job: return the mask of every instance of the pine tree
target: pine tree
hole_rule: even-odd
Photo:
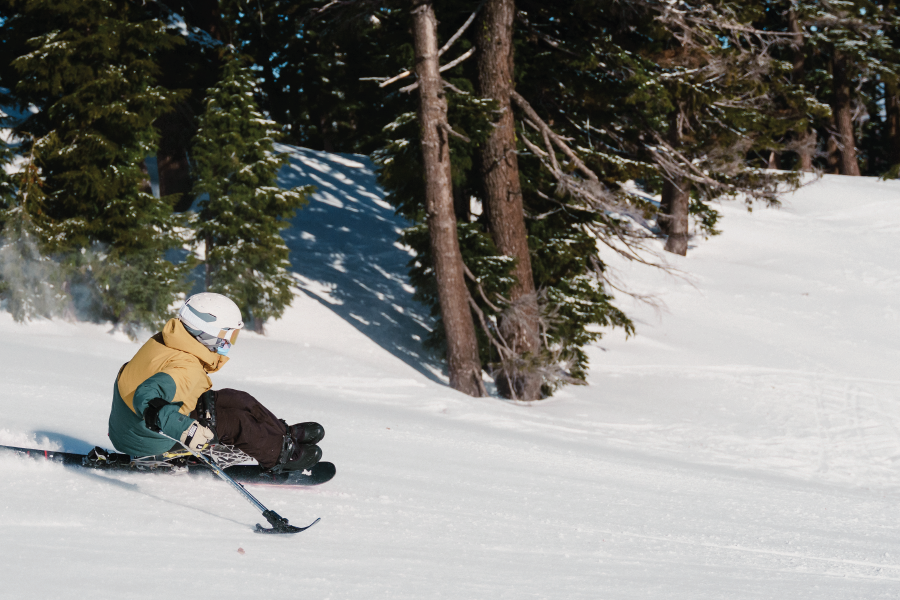
[[[154,123],[160,134],[156,156],[159,194],[163,196],[176,195],[175,209],[178,213],[188,211],[193,204],[189,151],[192,140],[196,134],[196,115],[202,112],[206,91],[216,83],[219,66],[219,51],[222,46],[219,0],[165,0],[165,3],[155,2],[146,4],[148,11],[153,11],[154,16],[167,23],[170,31],[183,39],[184,43],[166,51],[157,52],[155,57],[161,71],[159,78],[160,84],[169,89],[183,89],[188,92],[185,98]]]
[[[473,317],[469,304],[469,293],[466,283],[465,268],[459,246],[452,185],[452,172],[449,141],[451,128],[448,123],[444,84],[440,71],[437,18],[431,0],[413,0],[409,3],[416,56],[415,72],[418,80],[419,109],[417,114],[422,162],[424,168],[426,223],[428,227],[437,292],[446,338],[450,384],[453,388],[473,396],[486,396],[481,377],[482,367],[480,363]]]
[[[885,38],[886,51],[880,53],[879,62],[882,69],[872,77],[866,77],[862,83],[859,99],[865,110],[858,143],[862,173],[869,175],[877,175],[886,178],[896,178],[900,173],[900,55],[900,5],[894,0],[877,4],[878,12],[873,15],[877,34]]]
[[[205,109],[199,120],[199,125],[192,152],[195,168],[194,195],[207,195],[201,202],[195,228],[196,238],[205,248],[205,290],[225,294],[236,302],[249,323],[260,332],[268,318],[279,318],[292,299],[289,252],[280,234],[297,210],[305,204],[310,187],[283,190],[277,186],[277,173],[286,160],[274,153],[273,138],[277,133],[274,122],[266,119],[258,109],[254,96],[256,92],[254,73],[241,58],[226,55],[220,83],[208,91]]]
[[[618,326],[632,331],[630,320],[614,306],[603,280],[603,264],[598,255],[597,239],[591,229],[615,218],[583,207],[556,186],[540,162],[523,146],[519,146],[522,191],[534,281],[539,301],[541,346],[540,355],[527,357],[527,369],[542,376],[542,394],[548,394],[564,383],[584,383],[587,365],[586,344],[601,337],[604,327]],[[501,324],[504,316],[519,309],[510,299],[510,290],[515,283],[514,260],[500,252],[492,239],[477,154],[492,132],[498,109],[496,102],[477,98],[474,93],[477,77],[473,60],[445,72],[450,126],[470,141],[455,136],[449,137],[455,196],[463,200],[457,204],[458,232],[463,261],[474,277],[467,280],[471,302],[480,327],[478,333],[482,363],[497,377],[501,377],[514,352],[505,341]],[[421,156],[416,143],[415,114],[406,112],[384,129],[389,142],[375,157],[388,198],[404,216],[417,223],[424,219],[422,180],[409,174],[421,172]],[[517,50],[527,57],[516,61],[517,89],[532,98],[543,91],[543,75],[554,80],[549,84],[565,95],[570,91],[555,78],[560,72],[561,57],[543,48],[525,49],[531,41],[530,31],[517,30]],[[416,298],[430,305],[438,317],[432,260],[421,225],[404,232],[403,241],[418,253],[411,263],[410,278],[417,290]],[[440,19],[445,24],[441,39],[448,39],[472,13],[472,4],[459,3],[441,8]],[[443,340],[443,323],[439,318],[429,345],[439,345]],[[464,37],[448,56],[460,56],[473,44]],[[471,210],[469,198],[475,198],[484,210]]]
[[[789,81],[790,63],[769,58],[774,43],[752,30],[759,6],[724,0],[695,4],[633,0],[622,4],[580,0],[564,3],[517,0],[514,24],[515,66],[513,104],[521,192],[535,289],[539,298],[541,349],[532,366],[543,376],[545,394],[561,383],[582,383],[588,366],[584,346],[600,337],[607,326],[632,331],[632,324],[613,302],[602,253],[615,250],[634,260],[655,234],[645,226],[661,213],[647,198],[680,181],[688,182],[680,199],[679,230],[670,238],[686,249],[689,218],[705,233],[715,233],[717,215],[712,200],[740,194],[755,200],[774,201],[778,179],[760,170],[759,157],[788,147],[811,113],[809,97]],[[388,198],[413,225],[402,238],[416,253],[409,270],[419,298],[431,305],[438,317],[434,264],[423,225],[427,215],[414,98],[397,90],[411,90],[416,80],[390,76],[416,70],[405,22],[407,2],[345,3],[310,0],[287,4],[280,0],[262,0],[260,18],[244,18],[240,27],[257,28],[247,45],[262,65],[266,106],[280,107],[272,115],[290,115],[291,135],[319,141],[319,122],[305,107],[322,103],[298,101],[318,89],[329,93],[327,124],[342,124],[343,149],[371,150],[370,140],[380,140],[381,148],[374,154]],[[498,249],[490,221],[490,205],[479,158],[498,118],[498,102],[478,97],[476,59],[442,72],[449,124],[459,137],[448,131],[458,235],[463,262],[472,275],[466,282],[477,324],[482,363],[498,374],[505,350],[500,327],[504,313],[521,309],[511,300],[515,262]],[[437,5],[439,39],[446,42],[482,3],[452,0]],[[440,61],[462,58],[481,29],[470,29]],[[357,79],[380,76],[399,82],[361,94]],[[354,55],[340,41],[352,30],[366,52]],[[431,343],[445,340],[439,317]],[[366,141],[353,148],[351,140],[364,137]]]
[[[3,107],[8,106],[8,102],[11,100],[0,88],[0,210],[4,210],[10,206],[15,192],[15,188],[13,184],[11,175],[9,172],[12,168],[13,152],[8,143],[7,115],[3,111]],[[0,219],[0,229],[3,223]]]
[[[881,154],[885,159],[881,165],[875,164],[870,165],[874,172],[878,172],[888,178],[895,178],[900,177],[900,67],[895,65],[892,75],[884,78],[884,91],[885,115],[883,120],[879,119],[881,147]],[[900,4],[893,0],[884,3],[882,15],[883,28],[892,43],[892,49],[900,51]]]
[[[5,307],[16,321],[22,322],[37,317],[52,317],[62,313],[68,298],[64,290],[64,274],[60,266],[42,252],[41,241],[49,236],[33,220],[30,213],[39,211],[44,199],[40,174],[32,154],[17,175],[6,177],[9,187],[6,205],[0,214],[0,220],[3,224],[0,234],[0,293],[5,302]],[[0,151],[8,150],[0,139]],[[12,190],[12,181],[19,184]],[[4,166],[0,159],[0,170]],[[0,180],[4,175],[0,171]]]
[[[44,231],[52,231],[47,249],[62,258],[70,268],[69,286],[94,318],[110,318],[134,336],[140,327],[156,328],[167,318],[170,307],[184,290],[189,261],[176,265],[165,258],[166,252],[185,243],[178,230],[181,220],[173,214],[170,202],[152,197],[143,170],[144,157],[154,154],[157,135],[152,123],[181,96],[155,84],[158,69],[153,59],[156,51],[172,47],[179,40],[166,33],[163,22],[149,17],[138,4],[100,0],[26,0],[20,13],[5,24],[15,30],[40,29],[41,34],[29,40],[30,51],[12,61],[20,76],[15,92],[19,103],[34,103],[40,110],[17,128],[31,135],[44,182],[45,199],[40,215],[33,215]]]
[[[380,74],[398,72],[412,51],[403,2],[391,0],[385,2],[333,3],[321,0],[259,0],[250,11],[243,0],[222,0],[225,39],[233,38],[240,51],[252,57],[258,70],[261,106],[283,129],[286,143],[332,152],[356,152],[368,154],[383,145],[382,127],[406,109],[394,110],[399,98],[382,92],[367,79]]]
[[[506,311],[498,325],[512,354],[496,378],[499,388],[504,396],[526,400],[535,400],[541,398],[542,376],[531,364],[540,353],[540,314],[534,281],[516,148],[516,127],[511,98],[514,87],[514,51],[513,36],[516,5],[515,0],[486,0],[476,30],[478,87],[480,95],[494,101],[498,107],[498,115],[490,136],[480,147],[480,172],[489,230],[499,251],[514,260],[515,285],[510,290],[509,301],[514,310]]]
[[[803,72],[802,85],[821,102],[830,105],[832,114],[816,119],[817,138],[822,141],[818,165],[828,172],[847,175],[882,174],[890,165],[890,154],[883,146],[885,134],[879,130],[883,127],[889,131],[893,110],[891,98],[900,72],[900,50],[892,37],[897,35],[897,15],[892,3],[882,3],[865,0],[835,0],[825,3],[791,3],[797,22],[797,28],[803,35]],[[884,110],[888,118],[882,121],[881,114]]]

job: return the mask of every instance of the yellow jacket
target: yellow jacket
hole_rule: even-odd
[[[151,401],[158,398],[167,403],[159,411],[159,423],[163,432],[177,440],[193,421],[189,416],[196,406],[199,397],[213,387],[208,374],[218,371],[228,361],[227,357],[211,352],[189,334],[178,319],[171,319],[160,332],[150,338],[120,371],[115,383],[109,425],[109,437],[118,450],[135,456],[158,454],[171,449],[172,441],[148,429],[144,423],[144,412]]]

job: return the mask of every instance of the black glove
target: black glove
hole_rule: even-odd
[[[216,432],[216,392],[211,390],[199,396],[196,408],[197,419],[200,424]]]
[[[159,411],[168,404],[166,401],[159,398],[150,400],[147,407],[144,411],[144,419],[146,427],[150,430],[159,433],[161,429],[159,421]]]

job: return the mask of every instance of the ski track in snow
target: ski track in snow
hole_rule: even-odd
[[[408,252],[394,243],[402,223],[380,197],[368,159],[281,147],[293,153],[283,173],[283,185],[315,184],[320,189],[286,232],[299,287],[294,305],[265,337],[246,332],[214,384],[248,390],[287,420],[315,420],[325,424],[324,458],[338,464],[338,476],[320,488],[249,488],[264,504],[301,526],[323,517],[316,527],[292,537],[255,536],[251,529],[262,517],[215,477],[94,472],[0,454],[0,598],[153,598],[194,593],[222,599],[277,596],[346,599],[664,599],[895,598],[900,596],[900,376],[898,365],[900,266],[892,249],[900,226],[900,184],[829,176],[789,196],[780,210],[723,205],[723,236],[694,242],[687,259],[670,259],[687,277],[676,278],[608,258],[612,269],[637,292],[652,292],[664,306],[662,310],[619,300],[639,328],[634,340],[613,331],[591,349],[590,387],[565,389],[538,405],[466,397],[448,389],[438,363],[418,345],[431,324],[404,277]],[[20,326],[1,313],[0,443],[76,451],[109,445],[105,430],[114,375],[139,347],[105,326],[42,321]]]

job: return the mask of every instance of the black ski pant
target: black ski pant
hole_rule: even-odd
[[[288,430],[286,425],[251,395],[242,391],[227,388],[207,393],[212,395],[216,414],[215,432],[221,443],[234,446],[241,450],[256,460],[263,468],[270,468],[276,465],[282,451],[284,436]],[[196,410],[191,413],[192,418],[198,418]]]

